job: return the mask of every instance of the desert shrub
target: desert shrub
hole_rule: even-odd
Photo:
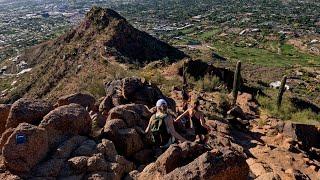
[[[89,82],[89,83],[87,87],[87,91],[91,94],[95,96],[97,98],[99,98],[105,96],[105,94],[104,83],[100,81],[101,82],[97,81],[93,81]]]
[[[261,128],[265,125],[267,124],[266,120],[262,119],[258,119],[257,124],[258,122],[258,127]]]
[[[304,110],[300,110],[295,107],[289,100],[289,96],[284,96],[282,104],[280,108],[278,110],[276,103],[276,93],[278,92],[273,90],[268,92],[272,94],[270,98],[268,97],[259,96],[258,98],[258,102],[259,102],[261,106],[261,110],[273,117],[275,117],[284,120],[290,120],[296,122],[304,123],[308,124],[319,123],[320,121],[320,115],[315,113],[308,109]]]
[[[208,74],[206,75],[202,78],[201,78],[195,82],[195,88],[199,90],[207,91],[208,92],[212,92],[216,87],[220,85],[220,81],[218,77],[214,75],[210,75]]]

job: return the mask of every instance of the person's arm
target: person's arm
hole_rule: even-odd
[[[204,115],[202,112],[200,115],[200,121],[201,125],[207,129],[209,132],[210,128],[206,123],[204,116]]]
[[[170,116],[168,116],[165,121],[166,124],[169,132],[172,136],[179,140],[185,142],[183,141],[187,141],[186,139],[181,136],[181,135],[176,132],[174,126],[173,121],[174,121],[172,117]]]
[[[148,125],[145,131],[145,133],[148,133],[151,125],[152,119],[153,121],[154,116],[152,116],[149,121]]]
[[[180,120],[181,120],[181,118],[188,114],[189,114],[189,109],[187,110],[179,116],[174,120],[176,122]]]

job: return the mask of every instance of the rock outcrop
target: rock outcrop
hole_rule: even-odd
[[[126,156],[131,156],[135,153],[144,148],[143,138],[138,131],[147,127],[148,121],[151,116],[151,114],[146,106],[139,104],[129,104],[125,105],[121,105],[111,109],[104,128],[105,136],[111,140],[115,143],[117,149]]]
[[[88,108],[89,111],[93,109],[94,109],[94,104],[95,106],[96,101],[94,97],[88,94],[78,93],[74,93],[76,94],[67,95],[62,97],[58,99],[57,105],[59,106],[68,105],[73,103],[78,104],[84,107],[84,108]]]
[[[5,130],[6,129],[5,127],[7,119],[8,118],[11,106],[12,105],[0,104],[0,137],[1,135]]]
[[[175,111],[175,102],[171,99],[167,97],[162,93],[158,87],[152,84],[147,83],[142,79],[135,77],[131,77],[127,78],[124,78],[120,80],[116,80],[109,82],[105,83],[106,95],[105,99],[100,106],[102,110],[108,111],[113,107],[124,104],[132,103],[145,105],[151,108],[155,106],[156,101],[160,99],[164,99],[168,102],[169,108]]]
[[[2,154],[4,158],[4,162],[7,167],[14,172],[28,172],[38,163],[44,158],[45,158],[48,151],[48,139],[47,132],[42,128],[29,124],[25,123],[21,123],[12,133],[8,138],[2,149]]]
[[[37,125],[41,122],[42,118],[52,110],[53,110],[53,106],[49,103],[42,100],[27,99],[21,98],[23,99],[20,99],[14,103],[12,105],[6,124],[6,129],[9,128],[14,128],[18,126],[20,122],[21,123],[25,122],[30,124]]]
[[[236,119],[248,119],[248,125],[242,129],[235,128],[232,123],[222,116],[215,116],[215,114],[225,115],[224,111],[219,110],[218,93],[206,93],[200,94],[200,104],[208,118],[217,120],[207,120],[206,123],[210,128],[206,145],[194,142],[174,143],[166,149],[153,146],[150,142],[149,134],[143,133],[152,115],[151,108],[159,98],[165,98],[174,112],[175,102],[162,94],[158,88],[138,78],[131,77],[112,81],[106,84],[106,97],[97,103],[93,97],[83,94],[66,95],[55,110],[51,105],[38,100],[20,100],[12,105],[10,112],[4,110],[3,117],[16,117],[16,121],[11,118],[10,123],[14,122],[19,125],[9,126],[5,129],[0,141],[0,178],[15,179],[135,179],[202,179],[206,180],[217,179],[258,179],[313,178],[317,177],[320,166],[319,161],[319,126],[296,124],[266,117],[266,121],[262,126],[254,119],[258,115],[255,110],[256,104],[249,94],[241,94],[239,99],[237,109]],[[183,122],[175,123],[176,130],[187,138],[194,140],[194,134],[189,134],[183,127]],[[24,112],[31,113],[20,119]]]
[[[140,173],[132,177],[134,179],[247,179],[249,171],[248,165],[246,164],[244,156],[233,152],[227,152],[223,153],[214,150],[208,151],[202,146],[198,144],[194,143],[182,143],[182,144],[170,146],[168,150],[163,153],[155,162],[149,165]]]
[[[319,149],[320,147],[320,143],[319,145],[320,139],[320,127],[318,127],[314,125],[298,124],[299,123],[286,122],[285,124],[284,122],[283,133],[284,135],[291,138],[295,141],[298,142],[298,141],[301,142],[301,148],[307,151],[308,151],[313,147]],[[318,157],[319,158],[320,160],[320,157]]]
[[[44,128],[47,132],[49,137],[50,137],[49,141],[49,145],[52,146],[62,141],[66,137],[72,135],[89,135],[91,131],[91,119],[88,112],[85,109],[85,108],[77,104],[69,104],[71,105],[62,106],[57,108],[46,115],[41,122],[39,126],[40,128]]]

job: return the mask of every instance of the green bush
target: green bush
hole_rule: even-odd
[[[195,81],[195,88],[199,90],[202,90],[208,92],[212,92],[216,87],[220,85],[220,81],[218,77],[214,75],[210,75],[208,74],[204,76],[205,77],[198,79],[200,80]]]
[[[295,107],[294,106],[289,100],[290,99],[286,96],[285,95],[281,106],[278,110],[276,103],[276,91],[272,91],[271,93],[271,97],[273,98],[259,96],[258,98],[258,102],[259,102],[261,106],[261,110],[265,112],[270,116],[284,120],[290,120],[296,122],[308,124],[311,124],[320,123],[320,115],[315,113],[308,109],[304,110],[300,110]]]

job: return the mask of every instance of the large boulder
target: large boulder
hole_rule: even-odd
[[[135,77],[122,78],[124,79],[116,80],[112,81],[105,84],[106,96],[104,104],[100,106],[101,108],[106,107],[107,111],[111,107],[117,106],[123,104],[127,104],[131,103],[147,105],[150,108],[154,106],[158,99],[166,99],[169,105],[169,108],[175,111],[175,102],[171,99],[162,94],[162,93],[158,87],[152,84],[147,83],[142,79]]]
[[[84,172],[86,171],[87,165],[87,164],[89,157],[85,156],[77,156],[72,158],[67,161],[70,166],[74,171],[79,173]]]
[[[53,107],[54,106],[49,103],[42,100],[38,100],[28,99],[24,98],[20,99],[14,103],[12,105],[6,124],[6,128],[15,127],[17,127],[20,123],[24,122],[35,125],[38,125],[46,114],[48,114],[52,109],[53,111]]]
[[[148,121],[151,116],[151,112],[149,111],[147,107],[141,104],[125,104],[127,105],[122,105],[115,107],[114,108],[110,110],[107,120],[108,121],[114,119],[122,119],[126,123],[127,127],[132,127],[137,125],[143,128],[145,128],[147,125]]]
[[[60,143],[65,137],[75,135],[88,135],[91,131],[91,119],[88,112],[81,105],[75,104],[71,104],[69,105],[61,106],[52,111],[44,117],[39,126],[39,127],[43,128],[47,131],[49,138],[50,136],[49,143],[50,146],[54,146]]]
[[[136,130],[131,128],[127,129],[120,129],[117,137],[115,138],[117,139],[111,139],[114,143],[118,151],[122,154],[127,157],[134,155],[134,154],[142,149],[143,149],[144,145],[142,140],[140,136]]]
[[[228,151],[220,152],[216,150],[207,151],[204,147],[198,144],[186,142],[178,145],[171,145],[166,152],[163,153],[155,162],[150,164],[140,173],[134,176],[133,179],[202,179],[247,179],[249,171],[249,168],[247,164],[243,155],[235,151]]]
[[[285,122],[283,129],[283,134],[287,137],[289,137],[296,141],[301,141],[303,146],[307,149],[312,148],[310,147],[320,148],[320,143],[319,145],[320,139],[320,127],[315,126],[317,125],[311,125],[294,123],[289,121],[287,122]]]
[[[230,180],[238,179],[240,180],[244,180],[248,179],[249,168],[245,160],[245,157],[238,154],[230,151],[231,152],[227,152],[220,156],[213,152],[207,152],[202,155],[190,163],[182,167],[176,169],[164,176],[164,179],[170,179],[174,180],[185,179],[193,180],[200,179],[207,180],[205,179]]]
[[[4,104],[0,104],[0,137],[1,135],[5,130],[5,127],[8,116],[10,111],[11,105]]]
[[[102,101],[99,106],[99,112],[101,112],[103,114],[108,114],[108,112],[112,109],[113,105],[112,98],[111,96],[106,96],[108,97],[105,97]]]
[[[135,153],[143,148],[144,144],[138,132],[139,132],[143,129],[145,129],[148,123],[149,118],[151,117],[151,113],[148,108],[144,105],[140,104],[127,104],[125,105],[121,105],[114,108],[110,110],[106,123],[104,127],[104,135],[109,139],[113,141],[116,147],[123,155],[127,156],[131,156]]]
[[[4,145],[7,141],[7,140],[12,133],[14,132],[15,128],[9,128],[5,130],[2,134],[0,141],[0,151],[1,151]]]
[[[72,153],[73,152],[87,140],[88,140],[88,138],[84,136],[80,136],[76,135],[78,136],[74,136],[60,144],[57,148],[55,152],[53,153],[52,157],[56,159],[65,159],[70,157]]]
[[[102,139],[102,142],[97,145],[97,150],[101,153],[110,161],[114,160],[117,154],[118,154],[116,150],[115,146],[113,142],[107,139]]]
[[[102,171],[110,171],[111,167],[110,168],[111,164],[105,160],[103,154],[99,153],[101,154],[95,154],[92,156],[88,158],[87,163],[87,171],[91,172]]]
[[[104,127],[104,131],[105,135],[111,139],[116,139],[116,138],[118,134],[120,129],[128,128],[127,127],[127,126],[125,122],[121,119],[112,119],[107,121]]]
[[[28,172],[38,163],[45,157],[48,151],[48,137],[45,129],[29,124],[25,123],[21,123],[18,127],[16,127],[13,133],[9,137],[3,147],[2,152],[4,159],[5,165],[11,170],[17,172]]]
[[[71,104],[73,103],[78,104],[84,107],[84,108],[88,108],[88,110],[90,110],[94,109],[94,106],[96,101],[94,97],[92,95],[80,93],[74,93],[76,94],[67,95],[62,97],[58,99],[58,106],[62,106]]]
[[[129,99],[131,95],[141,88],[143,87],[143,82],[138,78],[132,77],[128,77],[130,78],[126,78],[122,80],[122,93],[124,97],[124,98]]]
[[[243,93],[239,95],[238,95],[237,99],[237,103],[240,107],[247,117],[247,119],[252,118],[254,118],[258,113],[258,103],[254,98],[252,94],[247,93]]]
[[[172,171],[177,168],[185,165],[191,162],[195,159],[200,155],[206,151],[206,150],[203,146],[196,143],[192,143],[186,142],[185,143],[179,144],[174,144],[169,147],[155,162],[150,164],[138,175],[138,179],[162,179],[164,176]]]

